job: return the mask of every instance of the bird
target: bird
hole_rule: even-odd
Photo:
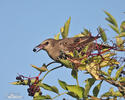
[[[38,45],[32,50],[35,52],[39,52],[40,50],[44,50],[48,53],[49,57],[53,59],[54,61],[59,62],[61,61],[59,59],[63,51],[64,54],[68,54],[66,53],[72,52],[76,50],[79,51],[79,52],[89,44],[89,46],[87,52],[87,53],[91,53],[93,51],[97,49],[97,43],[93,42],[95,40],[101,37],[99,36],[84,36],[80,37],[75,37],[60,39],[58,40],[50,38],[45,40]],[[101,45],[102,47],[107,48],[111,48],[111,46],[103,45]],[[98,45],[100,45],[99,43]]]

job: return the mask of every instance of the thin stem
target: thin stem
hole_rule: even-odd
[[[63,65],[59,65],[61,66],[58,66],[48,71],[39,81],[39,82],[43,81],[43,80],[47,75],[48,73],[56,69],[63,67]]]
[[[53,100],[58,97],[62,95],[67,94],[69,92],[65,92],[60,94],[59,94],[51,99],[52,100]]]
[[[79,86],[78,75],[78,71],[77,74],[76,78],[77,86]]]
[[[54,63],[58,63],[54,61],[52,62],[51,62],[45,66],[47,66],[47,67],[52,64]]]
[[[104,80],[109,83],[117,87],[119,90],[123,95],[124,97],[125,95],[125,87],[123,87],[119,82],[109,79],[111,80],[106,79],[104,76],[100,75],[100,77],[103,81]]]

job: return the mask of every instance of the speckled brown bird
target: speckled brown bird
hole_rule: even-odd
[[[87,52],[91,52],[96,49],[97,49],[96,45],[97,44],[93,42],[94,40],[99,38],[99,36],[94,37],[92,36],[85,36],[83,37],[76,37],[61,39],[57,40],[53,39],[48,39],[44,41],[37,46],[32,50],[35,52],[37,52],[41,50],[45,50],[51,58],[57,62],[59,62],[58,57],[60,56],[60,52],[63,51],[64,53],[73,52],[74,50],[78,50],[79,51],[80,49],[85,47],[89,42],[89,47]],[[104,45],[101,47],[108,47],[110,46],[106,46]]]

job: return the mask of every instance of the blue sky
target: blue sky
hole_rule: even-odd
[[[32,75],[30,76],[34,76],[38,74],[38,71],[30,67],[30,63],[36,65],[40,67],[43,63],[48,63],[52,61],[44,51],[37,53],[32,52],[32,49],[38,44],[42,41],[48,38],[52,38],[60,31],[60,27],[62,27],[63,26],[65,21],[71,16],[71,22],[69,34],[70,37],[79,33],[85,28],[86,28],[90,29],[93,34],[94,35],[98,34],[96,30],[98,26],[102,26],[104,28],[109,28],[107,27],[107,23],[105,20],[106,15],[104,14],[103,10],[105,10],[109,12],[115,17],[119,24],[123,19],[124,21],[125,14],[122,13],[125,12],[125,0],[0,0],[0,43],[1,47],[0,52],[0,62],[1,67],[0,74],[1,78],[0,89],[1,89],[0,96],[0,100],[8,100],[7,96],[11,93],[16,93],[23,97],[23,100],[32,100],[32,98],[27,96],[27,87],[21,86],[14,86],[9,84],[9,82],[11,82],[15,81],[15,76],[16,78],[17,73],[23,74],[27,76]],[[57,83],[57,79],[59,79],[65,81],[69,84],[76,84],[74,79],[70,76],[70,70],[66,68],[61,68],[63,69],[56,70],[52,72],[45,78],[44,82],[50,84],[57,86],[59,86]],[[86,77],[83,73],[84,72],[80,72],[80,81],[82,84]],[[108,37],[109,39],[114,35],[116,34],[111,31],[108,31]],[[68,96],[66,95],[56,99],[57,100],[61,99],[60,100],[65,96],[68,100],[72,99]],[[103,88],[103,92],[107,91],[108,87]],[[52,97],[56,95],[53,93],[49,93]],[[57,65],[53,65],[49,67],[52,68],[56,66]],[[64,91],[60,88],[60,93]],[[45,91],[45,95],[49,92]]]

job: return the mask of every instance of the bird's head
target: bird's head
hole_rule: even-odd
[[[37,52],[41,50],[45,50],[48,51],[51,47],[52,49],[55,39],[48,39],[46,40],[45,40],[34,48],[33,51],[36,52]]]

